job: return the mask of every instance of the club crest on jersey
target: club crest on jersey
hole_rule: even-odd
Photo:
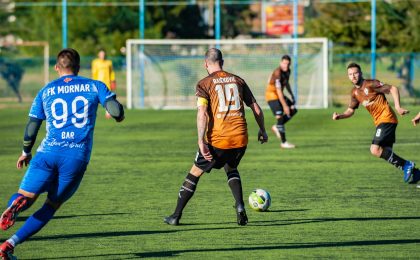
[[[365,95],[368,96],[369,92],[369,91],[366,87],[364,90]]]
[[[70,82],[72,79],[73,78],[65,78],[64,81],[66,83]]]

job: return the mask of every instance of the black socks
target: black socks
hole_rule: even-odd
[[[382,158],[399,169],[402,169],[404,165],[406,162],[406,160],[405,160],[394,153],[391,149],[385,148],[383,148],[383,151],[381,155],[380,154],[380,158]]]
[[[193,195],[196,189],[197,184],[199,180],[199,176],[198,178],[190,173],[186,176],[186,178],[184,182],[179,191],[179,194],[176,208],[174,213],[173,216],[178,217],[180,217],[184,208]]]
[[[240,206],[244,206],[243,195],[242,187],[241,182],[240,176],[238,171],[236,170],[235,170],[227,173],[227,181],[230,188],[232,192],[234,198],[236,202],[236,207]]]

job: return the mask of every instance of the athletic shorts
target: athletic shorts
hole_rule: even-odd
[[[396,130],[397,124],[393,123],[381,123],[376,127],[376,131],[373,140],[372,139],[372,144],[374,144],[378,145],[382,147],[392,147],[396,140],[395,134]]]
[[[209,150],[213,157],[212,161],[207,161],[201,153],[200,149],[198,149],[196,157],[194,163],[197,167],[208,173],[214,168],[216,169],[220,169],[225,166],[225,164],[232,168],[237,168],[246,150],[246,146],[241,148],[227,149],[220,149],[209,145]]]
[[[283,109],[283,108],[279,100],[277,99],[278,100],[274,100],[268,101],[268,104],[274,116],[282,116],[284,112]],[[286,102],[289,107],[295,104],[293,104],[293,103],[289,98],[285,97]]]
[[[48,192],[48,198],[53,202],[62,203],[69,199],[74,194],[78,188],[88,165],[88,162],[56,155],[51,153],[46,153],[38,152],[31,161],[29,167],[24,176],[21,183],[20,188],[25,191],[37,194]]]

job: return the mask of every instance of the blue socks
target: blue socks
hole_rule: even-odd
[[[16,193],[12,195],[9,200],[7,206],[7,208],[11,206],[14,200],[20,196],[24,196],[23,195],[19,193]]]
[[[16,245],[23,242],[43,228],[52,218],[56,211],[53,207],[48,204],[44,204],[41,209],[40,209],[27,219],[23,226],[17,231],[15,235],[11,237],[12,243],[10,244]]]

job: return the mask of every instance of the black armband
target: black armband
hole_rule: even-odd
[[[31,153],[32,148],[35,143],[37,135],[41,125],[42,125],[42,120],[33,117],[29,117],[29,120],[26,126],[24,135],[23,146],[23,150],[26,154]]]
[[[124,110],[122,104],[121,104],[114,98],[110,98],[112,99],[108,99],[105,103],[105,108],[110,115],[115,119],[118,121],[122,119],[124,116]]]

